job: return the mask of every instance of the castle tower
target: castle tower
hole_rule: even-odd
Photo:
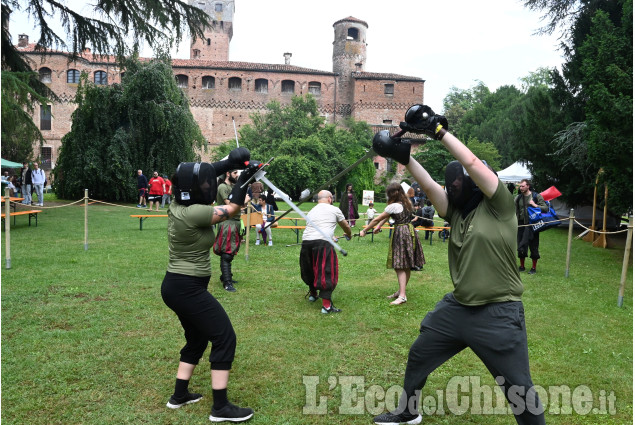
[[[210,16],[211,26],[205,29],[203,39],[199,38],[191,44],[190,53],[190,59],[197,59],[215,61],[229,61],[229,45],[233,35],[233,18],[235,11],[235,4],[234,0],[188,0],[189,4],[196,6],[203,10]]]
[[[334,30],[333,55],[333,72],[339,73],[338,86],[339,109],[338,113],[345,115],[350,114],[350,108],[353,102],[353,96],[354,82],[352,76],[352,72],[363,72],[366,59],[366,32],[369,25],[365,22],[351,16],[338,21],[333,24]]]

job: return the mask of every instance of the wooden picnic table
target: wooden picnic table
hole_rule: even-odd
[[[17,203],[18,203],[24,200],[24,198],[22,197],[10,197],[9,199],[11,203],[10,205],[14,212],[15,212],[17,207]],[[5,201],[5,197],[3,196],[0,197],[2,203],[6,202]]]

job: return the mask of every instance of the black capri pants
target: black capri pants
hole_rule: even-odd
[[[212,370],[230,370],[235,356],[236,336],[229,317],[222,306],[207,290],[210,276],[198,277],[167,272],[162,283],[161,292],[164,303],[176,313],[184,330],[186,343],[180,352],[180,361],[190,364],[198,364],[207,347],[209,341],[213,344],[209,359]]]

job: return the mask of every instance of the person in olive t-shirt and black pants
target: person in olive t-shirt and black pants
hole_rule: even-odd
[[[381,156],[393,158],[405,165],[432,202],[440,216],[450,223],[452,235],[448,243],[448,260],[454,291],[445,295],[423,319],[419,335],[410,348],[404,379],[404,388],[397,410],[377,416],[374,422],[379,424],[394,423],[417,424],[422,420],[418,410],[420,393],[430,373],[463,349],[470,348],[486,366],[505,395],[518,424],[545,424],[544,412],[530,375],[524,310],[521,298],[523,287],[516,264],[515,256],[517,221],[513,197],[497,176],[485,162],[479,160],[471,151],[447,130],[447,120],[424,105],[413,105],[406,114],[406,122],[399,124],[403,130],[427,135],[440,141],[456,159],[446,167],[445,191],[410,154],[410,145],[390,136],[387,131],[378,132],[373,141],[373,149]]]

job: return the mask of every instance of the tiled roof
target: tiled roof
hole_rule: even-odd
[[[283,64],[270,64],[246,62],[234,61],[209,61],[197,59],[173,59],[172,63],[174,67],[203,68],[225,69],[232,70],[260,71],[275,72],[300,73],[331,75],[335,75],[334,72],[318,70]]]
[[[408,76],[390,73],[383,73],[361,72],[353,72],[352,74],[353,78],[357,79],[378,80],[388,80],[411,81],[425,81],[418,77]]]
[[[348,17],[337,21],[332,25],[334,26],[342,22],[349,22],[360,23],[364,25],[368,28],[368,24],[364,21],[351,16]]]
[[[172,66],[176,68],[207,68],[233,70],[255,71],[276,72],[329,75],[335,76],[334,72],[313,69],[283,64],[269,64],[234,61],[212,61],[196,59],[172,59]],[[101,56],[90,53],[83,53],[78,56],[83,60],[96,63],[116,63],[116,57],[111,55]],[[24,53],[55,54],[69,55],[69,53],[57,50],[50,49],[45,52],[36,50],[36,43],[31,43],[24,47],[17,47],[18,50]],[[148,61],[152,58],[139,58],[140,61]]]

